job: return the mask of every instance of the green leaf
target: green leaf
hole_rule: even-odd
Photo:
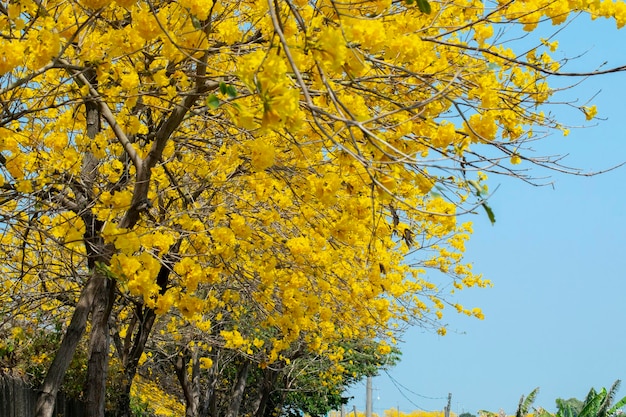
[[[482,205],[492,225],[494,225],[496,221],[495,218],[494,212],[486,202],[483,202]]]
[[[430,194],[433,198],[442,198],[442,194],[445,193],[445,192],[441,186],[435,185],[433,188],[438,191],[433,191],[435,190],[431,189]]]
[[[111,279],[115,279],[117,278],[115,274],[111,271],[110,267],[104,263],[100,262],[96,262],[95,265],[96,270],[103,274],[108,278]]]
[[[584,405],[582,409],[578,415],[581,417],[596,417],[599,411],[600,406],[606,396],[606,389],[603,388],[601,392],[598,393],[592,388],[589,392],[585,400]]]
[[[220,100],[219,99],[215,94],[212,94],[207,97],[206,102],[207,106],[211,109],[214,110],[218,108],[220,104]]]
[[[539,388],[535,388],[525,399],[523,395],[520,400],[516,414],[516,417],[523,417],[528,414],[530,408],[534,402],[537,395],[539,391]],[[483,202],[483,206],[487,212],[492,224],[495,223],[495,218],[492,213],[490,208]],[[491,211],[491,215],[489,214]]]
[[[467,183],[473,187],[475,191],[475,195],[479,198],[483,199],[483,192],[484,190],[477,181],[473,180],[467,180]],[[480,204],[486,212],[489,219],[492,225],[494,225],[496,221],[495,220],[495,216],[493,211],[487,203],[485,199]],[[536,395],[535,390],[529,394],[529,398],[533,402]],[[527,414],[524,411],[523,414]],[[520,402],[520,407],[522,404]]]
[[[412,5],[413,4],[415,0],[406,0],[406,4],[408,5]]]
[[[626,397],[625,397],[620,400],[609,410],[609,414],[612,415],[616,414],[620,408],[621,409],[625,404],[626,406]]]
[[[467,183],[471,185],[475,190],[475,194],[479,197],[481,197],[481,193],[482,188],[476,180],[467,180]]]
[[[431,7],[428,1],[426,0],[417,0],[417,5],[419,9],[422,13],[429,14],[431,13]]]
[[[201,21],[196,17],[192,15],[191,17],[192,23],[195,29],[201,29],[203,25]]]
[[[226,83],[222,82],[220,82],[219,85],[219,89],[220,93],[225,95],[226,93],[227,86]]]
[[[227,85],[225,89],[225,94],[229,96],[231,98],[235,98],[237,95],[238,94],[236,89],[235,87],[231,85]]]

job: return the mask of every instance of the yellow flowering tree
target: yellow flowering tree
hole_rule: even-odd
[[[467,309],[450,298],[450,291],[487,284],[461,257],[472,226],[457,221],[459,214],[483,205],[488,173],[523,176],[514,166],[524,160],[559,169],[558,160],[532,158],[526,148],[540,130],[565,129],[542,110],[553,94],[548,77],[560,74],[560,63],[551,57],[558,43],[539,39],[534,47],[515,52],[493,28],[508,24],[530,32],[544,19],[562,25],[573,11],[614,19],[620,28],[626,23],[626,4],[620,1],[540,0],[484,2],[479,0],[404,1],[202,0],[20,0],[0,3],[0,186],[2,326],[24,326],[26,334],[49,329],[52,311],[65,333],[42,384],[36,416],[50,416],[57,392],[84,333],[89,329],[84,395],[90,417],[104,415],[107,368],[112,361],[122,369],[120,403],[129,403],[132,382],[155,327],[168,329],[174,346],[186,325],[204,333],[209,342],[249,359],[250,366],[283,366],[297,350],[342,363],[341,341],[374,340],[384,355],[405,323],[417,323],[445,333],[441,319],[447,303],[460,312],[482,318],[480,309]],[[437,282],[430,270],[442,272],[451,281]],[[583,107],[585,118],[594,118],[595,107]],[[197,362],[211,370],[209,357]]]
[[[180,385],[181,401],[186,404],[188,415],[216,415],[271,415],[285,409],[298,410],[312,416],[321,416],[342,404],[342,393],[352,383],[367,375],[373,375],[383,368],[392,366],[398,358],[398,350],[370,339],[358,339],[330,342],[323,355],[312,349],[306,336],[301,336],[282,351],[278,360],[272,360],[266,347],[275,343],[275,331],[259,324],[257,319],[245,312],[234,313],[228,309],[214,308],[210,316],[201,321],[191,321],[174,312],[162,317],[156,325],[139,369],[139,374],[164,380],[174,373]],[[242,299],[241,305],[256,305],[255,301]]]

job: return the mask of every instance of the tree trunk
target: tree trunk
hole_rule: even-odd
[[[200,411],[200,415],[203,417],[208,416],[217,417],[217,400],[216,389],[219,377],[220,357],[220,349],[214,348],[210,354],[213,364],[211,368],[209,369],[207,377],[208,381],[206,389],[202,396],[202,403]],[[215,333],[219,333],[220,326],[218,324],[218,329]]]
[[[138,320],[140,324],[136,334],[132,348],[128,356],[128,361],[124,364],[124,373],[123,384],[121,390],[121,394],[118,400],[117,409],[117,417],[131,417],[130,404],[130,392],[133,380],[136,374],[140,358],[145,348],[145,345],[154,323],[156,316],[155,311],[147,307],[142,310],[138,309],[141,316]]]
[[[58,391],[80,340],[85,330],[88,317],[96,303],[98,312],[98,322],[108,319],[106,282],[107,278],[97,267],[97,262],[108,262],[107,249],[100,236],[102,222],[96,220],[89,207],[94,198],[92,187],[97,175],[98,160],[91,154],[87,152],[84,156],[81,173],[81,182],[83,186],[74,189],[80,209],[76,214],[80,215],[84,222],[86,229],[84,236],[85,249],[88,255],[87,263],[91,273],[90,277],[82,291],[68,328],[42,386],[36,406],[36,417],[50,417],[53,413]],[[99,106],[95,101],[87,99],[85,103],[86,121],[86,136],[92,139],[99,133],[101,127],[100,120]],[[104,341],[98,339],[90,341],[90,350],[101,356],[105,355],[104,361],[108,363],[108,329]],[[104,409],[104,394],[88,393],[96,402],[88,406],[88,410],[98,410],[102,409],[102,413],[95,414],[103,417]],[[89,68],[84,71],[85,79],[93,86],[97,85],[97,76],[95,69]],[[92,389],[90,384],[96,380],[95,374],[88,375],[87,384],[88,390]],[[97,376],[106,380],[106,364],[103,376]],[[102,357],[97,357],[95,361],[102,362]],[[94,366],[90,366],[95,373]],[[88,360],[91,365],[92,358]],[[102,346],[107,343],[106,347]]]
[[[194,348],[191,356],[186,352],[180,355],[176,358],[175,367],[176,374],[184,394],[186,407],[186,417],[200,417],[200,392],[199,369],[199,365],[197,349]],[[187,372],[187,364],[190,359],[192,362],[192,372],[190,379]]]
[[[92,325],[89,344],[89,356],[84,391],[84,399],[86,403],[86,417],[104,417],[105,405],[106,383],[108,367],[109,339],[109,331],[108,320],[114,299],[114,282],[104,274],[97,274],[96,279],[100,280],[99,286],[101,290],[96,294],[92,308]],[[108,259],[101,259],[107,250],[100,234],[103,223],[95,221],[90,210],[86,210],[83,218],[86,228],[85,239],[88,253],[92,261],[89,266],[93,270],[98,268],[96,261],[108,263]],[[97,177],[98,160],[89,153],[84,156],[81,178],[85,186],[82,197],[87,201],[92,201],[96,198],[91,190]],[[85,103],[86,119],[86,136],[93,140],[101,129],[99,105],[96,101],[87,99]],[[95,70],[89,69],[85,74],[87,81],[93,86],[97,86],[97,76]]]
[[[270,401],[270,397],[275,387],[279,372],[268,368],[264,369],[264,375],[261,387],[260,388],[258,397],[255,402],[252,408],[254,410],[253,415],[256,417],[264,417],[266,414],[266,410]]]
[[[104,417],[105,412],[106,386],[108,371],[110,338],[108,322],[115,296],[115,281],[105,277],[98,277],[104,281],[102,284],[102,291],[96,295],[92,311],[92,328],[90,338],[90,347],[87,374],[84,390],[85,394],[84,399],[86,406],[86,417]]]
[[[238,373],[237,379],[233,388],[231,396],[231,403],[224,417],[238,417],[239,413],[239,409],[242,401],[246,386],[248,373],[251,365],[251,362],[246,359]]]
[[[88,317],[92,307],[95,295],[103,291],[103,280],[97,270],[94,270],[82,291],[73,314],[70,324],[65,334],[60,347],[56,354],[43,383],[37,401],[35,417],[51,417],[53,413],[57,394],[63,379],[73,357],[78,344],[85,330]]]

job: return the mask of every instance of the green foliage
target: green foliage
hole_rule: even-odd
[[[409,5],[416,3],[418,8],[422,13],[429,14],[431,13],[431,7],[428,1],[426,0],[406,0],[406,3]]]
[[[523,417],[527,415],[534,402],[539,391],[539,388],[535,388],[527,397],[521,396],[516,413],[516,417]]]
[[[227,84],[223,82],[219,82],[219,88],[220,92],[224,95],[226,95],[231,98],[233,98],[237,97],[237,92],[236,88],[232,85]]]
[[[343,377],[341,381],[335,384],[330,384],[326,381],[320,380],[320,372],[305,372],[305,369],[311,366],[311,361],[303,361],[304,368],[299,373],[299,377],[294,383],[294,387],[300,387],[286,394],[285,408],[287,416],[300,416],[302,412],[312,417],[321,417],[327,415],[329,411],[338,409],[343,405],[347,404],[348,398],[341,396],[347,387],[365,377],[377,375],[381,370],[394,365],[399,361],[401,352],[396,348],[392,348],[388,354],[381,354],[374,342],[363,340],[343,342],[342,346],[345,350],[344,358],[341,364],[344,368]],[[321,365],[320,371],[324,372],[324,367],[333,365],[329,362]]]
[[[346,342],[341,346],[347,351],[342,364],[346,370],[345,374],[349,376],[348,380],[346,381],[347,385],[351,384],[360,380],[366,376],[375,376],[382,370],[393,366],[400,360],[401,352],[398,348],[391,347],[391,351],[387,354],[382,354],[378,352],[377,347],[373,342],[366,340],[354,341]]]
[[[150,406],[147,402],[135,397],[131,397],[130,404],[131,413],[132,417],[153,417]]]
[[[482,186],[475,180],[467,180],[468,184],[472,186],[474,194],[481,200],[480,204],[485,211],[492,225],[496,223],[495,215],[491,207],[487,204],[487,200],[486,189]]]
[[[609,390],[603,388],[597,393],[593,387],[589,392],[577,417],[610,417],[616,415],[623,406],[626,405],[626,397],[622,398],[618,402],[614,404],[615,397],[620,385],[621,380],[616,380]]]
[[[53,358],[53,354],[59,346],[64,329],[61,322],[57,320],[50,326],[43,328],[15,320],[4,328],[0,328],[0,369],[12,374],[24,377],[36,387],[41,384]],[[87,348],[83,342],[78,348],[74,356],[64,379],[61,389],[65,394],[72,398],[79,398],[84,386],[84,371],[87,360]],[[36,321],[43,320],[41,316],[45,313],[40,312],[35,314]]]
[[[219,99],[215,94],[212,94],[207,97],[206,102],[207,106],[212,110],[214,110],[218,108],[220,104],[220,100]]]
[[[296,393],[288,395],[288,401],[290,404],[284,407],[283,414],[287,417],[298,417],[302,416],[302,413],[311,417],[322,417],[327,416],[329,411],[338,409],[343,405],[347,404],[348,398],[342,397],[339,393],[327,392],[327,395],[319,395],[311,396],[300,393]]]
[[[555,400],[557,409],[557,415],[564,417],[577,417],[582,409],[584,404],[581,400],[574,398],[566,399],[558,398]]]
[[[534,408],[534,412],[537,417],[613,417],[621,414],[621,407],[626,406],[626,396],[615,403],[615,398],[620,385],[620,380],[617,380],[609,389],[603,388],[598,392],[592,387],[583,402],[572,397],[568,400],[556,399],[557,411],[554,415],[541,408]],[[522,396],[520,400],[516,414],[516,417],[524,417],[530,412],[539,389],[537,388],[526,397]],[[494,416],[494,413],[484,412],[480,412],[488,416]]]

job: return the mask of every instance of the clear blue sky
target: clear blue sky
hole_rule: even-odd
[[[514,413],[521,396],[540,386],[540,393],[535,404],[554,411],[555,398],[584,398],[590,388],[608,387],[617,379],[625,380],[618,397],[626,395],[626,172],[624,168],[591,178],[569,176],[536,170],[537,176],[550,175],[555,187],[533,187],[522,182],[492,177],[491,186],[501,185],[489,201],[498,221],[492,227],[484,215],[471,216],[475,223],[474,234],[468,246],[467,259],[495,285],[492,289],[464,291],[458,300],[465,306],[481,306],[487,318],[483,321],[461,317],[448,310],[449,335],[442,337],[416,329],[408,332],[402,345],[403,360],[388,373],[401,385],[396,386],[386,374],[374,378],[374,411],[382,415],[382,410],[399,407],[403,412],[415,409],[440,410],[445,405],[447,393],[452,393],[452,411],[475,413],[481,409]],[[596,126],[575,130],[566,138],[556,133],[537,146],[538,154],[569,154],[566,164],[592,171],[604,169],[626,161],[626,72],[588,79],[560,97],[570,99],[579,97],[581,104],[598,93],[593,101],[598,107],[600,120]],[[626,65],[626,28],[618,32],[613,21],[577,19],[556,38],[560,41],[559,56],[583,56],[565,68],[570,71],[593,70],[608,60],[606,67]],[[365,382],[352,388],[349,408],[365,409]],[[579,126],[585,119],[579,113],[563,110],[561,121]]]

